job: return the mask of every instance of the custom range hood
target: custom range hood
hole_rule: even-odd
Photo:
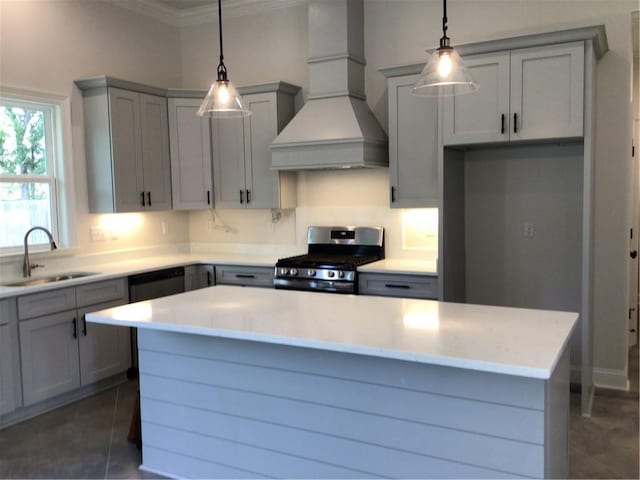
[[[364,41],[363,0],[311,0],[308,6],[309,32],[309,54],[310,88],[308,101],[274,141],[271,146],[272,168],[280,170],[329,169],[388,166],[387,136],[366,104],[364,86]]]

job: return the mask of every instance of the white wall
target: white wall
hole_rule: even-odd
[[[218,59],[216,24],[202,25],[178,30],[104,2],[59,0],[54,2],[0,0],[0,83],[12,86],[60,93],[71,98],[73,121],[73,148],[78,219],[77,235],[80,251],[109,250],[166,242],[175,243],[190,240],[210,244],[237,243],[303,246],[301,231],[310,223],[378,223],[386,226],[389,255],[423,257],[430,252],[405,250],[399,238],[402,213],[387,208],[387,171],[309,172],[298,176],[299,208],[285,213],[279,223],[271,223],[271,211],[221,211],[217,214],[236,231],[229,233],[207,227],[209,212],[144,214],[141,230],[104,243],[89,243],[89,227],[102,219],[87,213],[86,188],[80,93],[72,85],[73,79],[103,73],[135,81],[163,86],[208,87],[213,78]],[[453,44],[594,24],[606,25],[610,51],[598,64],[597,85],[595,255],[595,365],[603,371],[626,375],[627,254],[627,198],[629,128],[619,128],[629,123],[630,61],[630,11],[637,9],[637,0],[450,0],[449,5],[449,33]],[[225,59],[232,81],[242,85],[280,79],[308,88],[306,6],[298,6],[267,13],[225,20]],[[377,69],[382,66],[425,61],[424,49],[434,47],[441,34],[441,0],[365,0],[366,90],[369,104],[382,125],[387,126],[386,82]],[[170,236],[160,237],[160,222],[168,221]]]
[[[53,93],[70,98],[72,130],[72,155],[75,196],[71,201],[76,211],[76,227],[71,236],[77,238],[74,253],[86,253],[118,250],[165,244],[188,242],[188,214],[167,212],[112,218],[108,216],[89,214],[84,149],[84,137],[81,93],[72,82],[77,79],[104,74],[123,79],[159,86],[179,86],[181,82],[179,33],[176,29],[103,2],[72,0],[39,1],[0,0],[0,86]],[[89,233],[91,225],[110,229],[105,242],[91,242]],[[168,234],[162,237],[161,226],[163,221],[169,224]],[[8,275],[11,266],[5,265],[2,270]],[[113,229],[117,240],[110,238]]]
[[[630,62],[630,12],[637,8],[637,0],[453,0],[448,2],[449,32],[453,45],[496,38],[598,24],[606,25],[610,50],[597,66],[597,99],[595,211],[594,354],[596,370],[600,369],[600,378],[619,386],[626,375],[627,258],[628,162],[629,128],[619,128],[629,123]],[[425,60],[424,49],[435,47],[441,34],[442,3],[438,1],[412,0],[365,0],[366,99],[383,127],[387,127],[387,99],[385,78],[376,70],[383,66],[420,62]],[[284,79],[308,88],[306,72],[306,19],[304,7],[293,7],[284,12],[231,19],[225,23],[225,52],[232,78],[239,85],[275,79]],[[387,208],[386,194],[372,200],[370,205],[349,206],[361,193],[387,189],[387,172],[338,172],[302,173],[298,182],[300,192],[322,189],[322,197],[307,197],[296,211],[296,224],[276,225],[274,229],[283,228],[276,240],[281,243],[299,241],[303,222],[319,222],[329,217],[338,222],[352,218],[371,217],[388,226],[388,238],[397,235],[399,214]],[[187,28],[182,35],[182,78],[191,86],[206,87],[211,80],[216,62],[216,27],[212,25]],[[237,237],[245,241],[269,238],[269,212],[244,212],[245,216],[237,225]],[[205,217],[201,214],[191,214],[191,235],[197,241],[233,241],[231,234],[224,238],[213,235],[202,226]],[[415,252],[405,251],[395,242],[388,246],[388,253],[400,256],[416,256]],[[244,225],[252,225],[250,238],[243,238]],[[203,68],[202,59],[211,54],[208,68]],[[335,198],[344,198],[343,209],[336,205]],[[353,194],[343,197],[346,182]],[[259,68],[241,64],[246,59]]]

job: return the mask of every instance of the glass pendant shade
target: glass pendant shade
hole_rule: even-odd
[[[447,1],[443,0],[442,36],[439,47],[433,54],[426,64],[418,80],[414,85],[411,93],[416,96],[433,97],[460,95],[475,92],[480,87],[468,70],[460,57],[450,44],[450,39],[447,35],[448,26],[447,9]]]
[[[453,48],[449,47],[445,47],[436,50],[425,66],[418,80],[415,84],[411,93],[418,96],[425,96],[430,97],[460,95],[477,91],[479,87],[478,83],[472,77],[461,58]]]
[[[222,26],[222,13],[221,0],[218,0],[218,25],[220,53],[219,58],[219,63],[217,69],[217,79],[211,86],[197,113],[198,116],[210,116],[222,118],[230,118],[249,116],[252,112],[244,106],[241,97],[236,89],[228,79],[227,74],[227,69],[224,63]]]
[[[228,118],[247,116],[251,114],[251,111],[245,107],[241,97],[232,83],[228,80],[219,80],[213,83],[208,92],[197,113],[200,116],[210,116]]]

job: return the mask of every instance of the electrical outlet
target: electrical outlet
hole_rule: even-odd
[[[524,237],[527,238],[533,238],[535,235],[535,227],[533,223],[525,223],[524,226]]]
[[[104,229],[97,227],[91,227],[90,230],[90,237],[92,242],[102,241],[106,241],[106,237]]]

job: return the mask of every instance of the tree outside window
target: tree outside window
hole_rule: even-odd
[[[22,245],[24,235],[28,229],[34,226],[42,226],[57,234],[56,198],[56,181],[52,158],[56,152],[53,146],[53,106],[10,99],[0,99],[0,248],[8,248]],[[47,240],[43,233],[35,231],[29,243],[38,244],[46,244]]]

